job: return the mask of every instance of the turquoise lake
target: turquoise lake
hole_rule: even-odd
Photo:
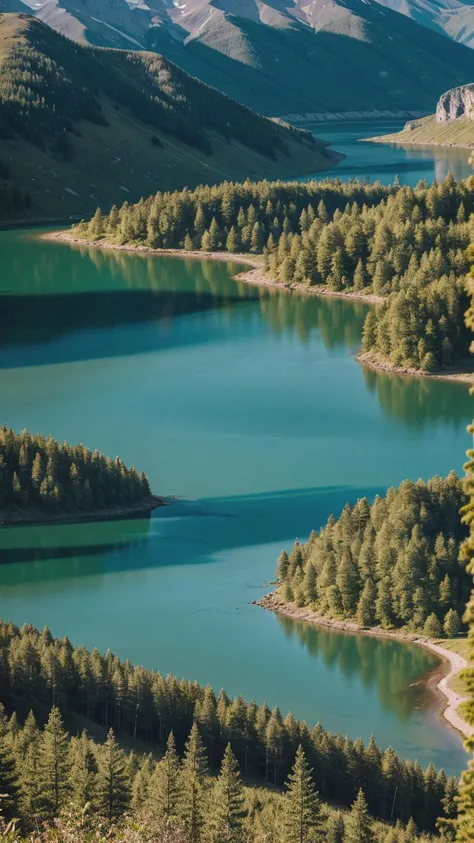
[[[338,514],[346,501],[381,492],[403,480],[462,470],[473,403],[465,385],[369,372],[354,361],[367,304],[336,299],[298,296],[285,291],[254,288],[232,279],[241,267],[226,262],[154,257],[63,246],[34,239],[34,230],[0,232],[1,276],[0,396],[4,423],[95,447],[147,471],[155,491],[180,498],[148,519],[92,524],[1,528],[0,561],[16,563],[0,565],[0,615],[17,623],[48,624],[55,635],[68,635],[74,644],[113,650],[121,657],[274,705],[327,728],[367,739],[372,732],[382,746],[392,745],[401,754],[457,772],[466,764],[460,739],[440,718],[438,704],[420,680],[439,663],[433,655],[413,645],[323,630],[273,615],[249,604],[268,590],[278,552],[322,525],[331,512]],[[356,175],[358,149],[371,150],[371,171],[397,174],[400,149],[358,144],[348,128],[332,127],[335,148],[354,149]],[[420,167],[429,181],[440,166],[432,149],[430,169],[422,157]]]

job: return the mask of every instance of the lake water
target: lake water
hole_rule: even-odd
[[[415,479],[462,468],[472,402],[464,385],[368,372],[353,360],[367,305],[336,299],[303,298],[280,290],[259,289],[234,281],[235,264],[153,257],[64,246],[35,240],[32,232],[0,232],[2,333],[0,340],[0,389],[3,423],[98,448],[148,472],[155,491],[183,498],[146,519],[93,524],[4,528],[0,531],[0,561],[16,563],[0,565],[0,615],[17,623],[48,624],[55,635],[68,635],[75,644],[112,650],[126,659],[275,705],[329,729],[367,738],[372,731],[382,746],[393,745],[399,753],[458,772],[466,763],[460,740],[441,720],[434,701],[417,680],[438,663],[433,655],[413,645],[314,628],[276,616],[250,604],[272,579],[277,554],[362,494],[372,496],[407,477]],[[392,148],[369,147],[385,169]]]

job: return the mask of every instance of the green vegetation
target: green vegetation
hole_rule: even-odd
[[[311,134],[262,117],[193,78],[158,54],[84,47],[68,40],[41,22],[25,15],[0,15],[0,186],[0,216],[7,217],[31,205],[31,212],[69,213],[90,212],[98,202],[107,206],[127,194],[133,199],[156,184],[165,189],[249,175],[306,172],[328,167],[334,158]]]
[[[458,804],[458,814],[456,823],[447,822],[443,824],[452,835],[454,831],[456,843],[470,843],[474,837],[474,759],[470,757],[468,768],[462,775],[460,793]],[[464,466],[466,473],[464,484],[464,489],[467,499],[461,511],[462,521],[469,531],[468,535],[462,546],[462,558],[467,567],[469,574],[474,575],[474,448],[468,448],[467,453],[467,461]],[[462,677],[466,684],[469,698],[463,705],[463,716],[468,723],[474,725],[474,592],[472,590],[464,618],[469,627],[468,640],[470,660],[470,667],[463,671]],[[470,299],[470,305],[466,315],[466,325],[473,333],[474,329],[474,268],[471,267],[467,282],[467,287]],[[474,749],[474,739],[472,735],[465,743],[466,749],[471,755]],[[474,435],[474,421],[468,429],[469,435]],[[474,352],[474,344],[471,344],[471,352]]]
[[[445,479],[435,477],[426,483],[405,481],[397,488],[390,489],[385,496],[376,498],[372,505],[363,497],[353,506],[347,504],[337,521],[332,515],[319,533],[313,532],[305,546],[297,541],[290,556],[284,551],[280,554],[277,566],[278,587],[277,596],[284,602],[295,602],[299,606],[309,606],[319,614],[332,618],[350,619],[364,627],[379,625],[386,629],[399,628],[420,632],[432,638],[457,635],[461,626],[461,619],[469,591],[469,579],[463,564],[459,562],[459,549],[466,532],[459,523],[458,512],[464,500],[461,481],[452,473]]]
[[[332,291],[388,297],[386,302],[367,316],[363,333],[363,350],[370,359],[387,362],[392,366],[432,372],[450,366],[467,356],[469,339],[462,317],[467,304],[463,279],[470,263],[465,251],[472,237],[474,203],[473,180],[458,182],[449,174],[444,181],[427,187],[423,180],[415,188],[333,180],[314,183],[229,183],[173,193],[158,193],[132,206],[126,201],[119,210],[115,205],[105,218],[99,208],[90,222],[73,227],[75,235],[122,244],[144,244],[153,248],[179,248],[213,251],[264,253],[266,272],[283,284],[322,285]]]
[[[145,474],[139,475],[133,467],[129,469],[117,458],[113,460],[104,456],[98,451],[91,451],[80,444],[74,447],[65,443],[61,445],[51,436],[46,438],[38,434],[33,436],[26,430],[19,434],[3,425],[0,429],[0,517],[4,520],[18,516],[34,517],[101,512],[110,509],[150,503],[152,499],[149,483]]]
[[[407,823],[412,816],[419,830],[433,831],[438,815],[453,816],[452,797],[456,793],[457,781],[430,765],[425,772],[417,762],[400,760],[391,748],[382,752],[371,738],[369,745],[326,732],[319,724],[312,730],[289,713],[284,719],[277,707],[271,712],[265,704],[247,703],[240,697],[231,700],[223,690],[216,699],[212,689],[119,661],[113,654],[72,647],[67,639],[53,639],[47,628],[41,633],[28,625],[20,630],[10,623],[0,623],[0,683],[2,700],[8,710],[26,714],[32,707],[38,719],[56,705],[68,719],[86,718],[91,728],[113,729],[117,740],[145,741],[149,746],[168,748],[155,776],[153,762],[148,758],[130,792],[126,779],[128,767],[110,735],[96,766],[83,745],[75,772],[80,804],[97,799],[99,813],[108,820],[118,818],[131,802],[138,805],[150,787],[158,811],[170,819],[177,813],[185,824],[185,840],[197,840],[210,817],[205,801],[207,768],[221,769],[214,796],[220,805],[211,816],[216,841],[229,822],[240,823],[244,819],[235,758],[244,774],[278,787],[287,779],[298,756],[290,781],[285,827],[295,829],[297,822],[297,804],[303,797],[305,828],[324,812],[318,798],[350,808],[362,787],[372,818]],[[17,772],[14,781],[8,753],[0,750],[6,772],[0,767],[1,791],[10,794],[10,817],[23,799],[31,800],[23,810],[24,819],[31,821],[39,804],[49,817],[71,802],[71,787],[66,759],[52,790],[44,773],[38,774],[37,765],[42,763],[42,752],[33,751]],[[184,751],[185,783],[181,783],[174,742],[179,755]],[[107,799],[102,781],[111,781]],[[394,843],[416,839],[394,836]],[[0,738],[9,730],[0,724]],[[225,749],[230,742],[233,755]]]
[[[421,119],[408,121],[402,131],[395,133],[366,139],[375,142],[411,144],[441,145],[467,147],[474,146],[474,121],[468,118],[461,118],[448,122],[437,122],[434,114]]]

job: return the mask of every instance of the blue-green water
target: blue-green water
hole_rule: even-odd
[[[74,643],[111,649],[124,658],[281,707],[329,729],[367,738],[372,731],[381,745],[391,744],[402,754],[458,772],[466,763],[459,738],[442,723],[434,700],[417,681],[438,663],[433,655],[414,646],[308,627],[273,615],[250,605],[272,578],[276,554],[363,493],[371,496],[402,480],[462,469],[472,402],[464,385],[367,372],[353,358],[367,306],[338,299],[299,297],[280,290],[257,289],[232,280],[236,264],[149,257],[65,246],[34,240],[31,232],[0,233],[1,277],[0,391],[3,422],[18,429],[25,427],[91,446],[148,470],[155,491],[183,498],[149,519],[99,524],[3,528],[0,532],[0,560],[16,562],[0,566],[0,615],[18,623],[49,624],[54,634],[69,636]]]

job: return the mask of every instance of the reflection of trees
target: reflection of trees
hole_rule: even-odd
[[[406,376],[363,367],[364,379],[369,390],[376,394],[382,408],[388,415],[401,420],[408,425],[421,428],[430,423],[440,422],[465,423],[472,415],[468,390],[465,385],[441,380],[419,377]]]
[[[363,325],[368,307],[364,302],[344,300],[336,297],[294,294],[286,290],[270,287],[260,291],[260,304],[262,312],[275,333],[279,334],[296,332],[301,341],[306,342],[312,335],[319,334],[326,348],[347,347],[353,349],[359,345]]]
[[[347,633],[340,630],[319,627],[281,615],[277,615],[279,624],[287,637],[296,637],[313,658],[322,660],[328,668],[340,671],[346,677],[359,677],[363,686],[367,688],[376,687],[380,703],[385,710],[395,711],[400,720],[406,720],[419,705],[421,696],[426,693],[423,686],[413,685],[414,680],[420,677],[436,664],[437,660],[420,647],[386,638],[377,638],[373,636]]]

